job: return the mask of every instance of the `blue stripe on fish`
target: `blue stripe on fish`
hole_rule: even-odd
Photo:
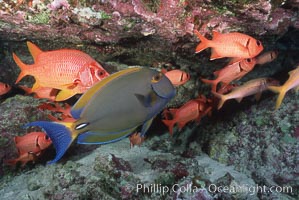
[[[56,156],[53,160],[48,162],[47,164],[52,164],[56,162],[61,159],[61,158],[65,153],[69,147],[72,142],[72,138],[70,130],[65,126],[61,124],[53,122],[45,121],[37,121],[35,122],[27,123],[24,128],[31,126],[37,126],[42,128],[50,138],[51,139],[56,151]]]

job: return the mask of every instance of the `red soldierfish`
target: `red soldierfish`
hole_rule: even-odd
[[[3,95],[7,93],[11,90],[11,86],[5,83],[0,82],[0,95]]]
[[[242,58],[252,58],[256,56],[263,50],[263,46],[261,42],[248,35],[236,32],[229,33],[223,34],[213,31],[213,39],[209,40],[207,39],[196,30],[194,32],[200,40],[201,42],[197,45],[196,50],[196,54],[207,48],[212,47],[212,53],[210,59],[212,60],[221,58],[225,57]]]
[[[49,147],[52,143],[51,139],[43,132],[32,132],[22,136],[16,136],[14,139],[19,155],[19,157],[15,159],[5,161],[5,163],[12,165],[14,165],[18,162],[21,162],[23,167],[28,161],[35,161],[35,160],[42,152],[44,150]]]
[[[215,92],[216,92],[218,82],[219,83],[220,82],[224,84],[224,86],[228,85],[230,83],[235,80],[239,80],[240,79],[253,69],[256,63],[256,59],[254,58],[247,58],[229,65],[219,70],[214,72],[214,76],[215,74],[217,77],[215,80],[201,79],[204,83],[211,84],[212,86],[212,91]]]
[[[16,81],[17,84],[25,75],[33,75],[36,81],[32,89],[33,92],[40,87],[53,88],[61,90],[54,100],[59,101],[65,100],[76,94],[84,93],[88,89],[97,82],[110,75],[103,69],[103,67],[87,54],[81,51],[73,49],[63,49],[44,52],[31,42],[27,42],[27,45],[35,63],[31,65],[24,64],[14,53],[13,58],[17,64],[21,68],[21,72]]]
[[[178,69],[173,69],[175,70],[166,71],[164,72],[162,71],[165,75],[171,82],[174,86],[179,86],[184,84],[190,79],[190,75],[188,73]]]
[[[181,107],[176,109],[172,109],[166,110],[163,113],[166,119],[161,121],[168,127],[170,135],[174,134],[173,133],[173,128],[176,123],[178,124],[179,130],[181,130],[187,123],[191,121],[196,121],[198,124],[201,119],[201,118],[210,112],[212,108],[209,101],[203,96],[199,96],[198,98],[190,100]],[[169,119],[169,115],[170,115],[172,119]]]
[[[60,117],[59,118],[55,117],[52,115],[48,115],[49,119],[53,121],[62,122],[73,122],[76,120],[72,117],[71,112],[71,106],[68,104],[66,102],[62,108],[58,103],[56,103],[53,105],[48,103],[44,103],[38,106],[39,109],[53,111],[57,113],[60,113]]]

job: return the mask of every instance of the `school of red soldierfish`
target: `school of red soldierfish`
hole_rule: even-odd
[[[203,116],[210,114],[216,102],[218,105],[219,110],[228,99],[235,99],[240,102],[245,97],[251,95],[255,95],[258,100],[262,92],[268,89],[279,94],[276,104],[276,110],[280,107],[286,92],[294,88],[299,90],[299,66],[295,69],[289,72],[289,78],[283,85],[279,85],[279,82],[269,77],[263,77],[248,81],[239,86],[232,82],[239,80],[248,73],[254,69],[257,64],[261,65],[274,60],[279,53],[273,50],[260,55],[263,50],[262,42],[248,35],[236,32],[222,34],[213,30],[213,38],[209,40],[195,30],[195,35],[200,39],[200,43],[196,47],[195,53],[198,53],[208,48],[211,48],[211,60],[218,59],[226,57],[230,58],[230,62],[223,68],[214,72],[216,78],[212,81],[201,77],[201,81],[212,86],[211,92],[216,98],[209,99],[202,95],[187,102],[179,108],[174,108],[164,109],[162,115],[164,119],[162,121],[168,128],[171,136],[176,123],[179,128],[179,132],[189,121],[195,121],[197,124]],[[16,63],[20,67],[21,71],[15,83],[17,84],[25,75],[32,75],[35,79],[35,84],[30,88],[19,85],[28,94],[33,93],[35,98],[45,98],[57,103],[43,103],[39,108],[61,113],[60,119],[49,114],[49,118],[54,121],[61,122],[70,123],[75,121],[71,114],[71,106],[65,103],[63,108],[56,102],[66,100],[75,95],[84,93],[97,83],[103,80],[110,75],[101,65],[87,54],[81,51],[72,49],[64,49],[48,51],[43,51],[33,43],[27,42],[28,48],[34,60],[34,64],[30,65],[24,64],[17,55],[13,53],[13,58]],[[27,162],[31,161],[35,162],[45,149],[49,147],[52,142],[46,134],[42,132],[30,132],[21,137],[15,137],[15,143],[19,153],[19,158],[8,160],[5,163],[13,165],[20,162],[23,167]],[[176,88],[186,83],[191,78],[188,73],[178,69],[168,71],[163,68],[162,72]],[[130,140],[131,146],[140,145],[145,139],[135,132],[130,135]],[[11,86],[0,82],[0,96],[5,94],[11,90]]]

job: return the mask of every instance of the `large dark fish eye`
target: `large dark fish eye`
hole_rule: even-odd
[[[99,80],[103,79],[105,76],[105,71],[101,69],[97,69],[99,70],[96,70],[95,75]]]
[[[97,73],[99,77],[103,76],[105,74],[104,71],[100,70],[99,69]]]
[[[246,62],[250,63],[252,61],[250,60],[252,59],[248,58],[247,57]]]
[[[162,77],[162,73],[159,73],[153,76],[151,81],[152,83],[156,83],[160,81]]]
[[[50,140],[49,136],[47,134],[45,137],[45,140]]]
[[[261,44],[262,43],[258,40],[257,39],[256,43],[259,47]]]

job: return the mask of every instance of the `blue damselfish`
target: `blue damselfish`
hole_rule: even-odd
[[[141,135],[143,138],[151,124],[152,120],[166,105],[175,95],[175,89],[172,84],[166,76],[158,71],[147,68],[136,67],[126,69],[113,74],[94,85],[85,93],[81,97],[72,108],[71,113],[76,120],[73,122],[59,122],[37,121],[26,124],[25,127],[34,126],[38,126],[44,129],[46,133],[51,139],[56,150],[56,156],[49,164],[57,162],[65,153],[73,141],[77,138],[77,143],[82,144],[105,144],[118,141],[133,133],[137,128],[141,126]]]

